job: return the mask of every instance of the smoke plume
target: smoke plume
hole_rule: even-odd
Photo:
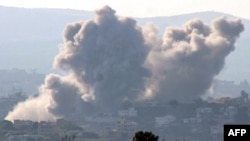
[[[213,20],[211,27],[204,24],[199,20],[193,20],[186,23],[182,28],[170,27],[167,28],[162,40],[155,41],[149,43],[152,48],[148,55],[145,65],[152,73],[152,76],[147,80],[146,87],[146,97],[159,97],[163,100],[168,99],[176,99],[182,101],[190,101],[202,94],[210,87],[213,79],[223,68],[226,56],[235,49],[235,40],[244,29],[240,19],[228,20],[224,17]],[[157,46],[153,45],[157,44]]]
[[[119,109],[124,101],[142,101],[148,99],[162,100],[165,101],[176,99],[182,101],[189,101],[202,95],[211,85],[213,79],[222,69],[225,61],[225,57],[236,47],[234,45],[237,38],[244,29],[243,25],[239,19],[229,20],[223,17],[214,20],[210,26],[197,19],[188,22],[180,28],[176,27],[167,27],[164,36],[160,37],[153,25],[148,25],[144,27],[138,26],[133,18],[121,18],[115,15],[115,11],[108,6],[96,11],[95,18],[87,21],[73,23],[66,26],[63,34],[64,42],[59,54],[55,58],[54,63],[54,67],[65,71],[67,75],[62,76],[54,74],[49,74],[46,78],[44,83],[40,88],[40,96],[30,98],[25,101],[18,104],[6,117],[7,120],[21,119],[41,121],[42,120],[54,120],[61,117],[70,118],[79,115],[83,116],[90,113],[101,112],[110,112]]]

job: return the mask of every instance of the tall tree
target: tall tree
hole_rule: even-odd
[[[133,141],[158,141],[159,137],[151,132],[145,131],[146,132],[141,131],[137,131],[139,132],[136,132],[133,138]]]

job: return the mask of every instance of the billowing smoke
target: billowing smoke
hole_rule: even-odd
[[[243,25],[239,19],[233,20],[228,20],[222,17],[222,18],[215,19],[210,27],[204,24],[199,20],[193,20],[186,23],[182,28],[170,27],[167,28],[162,40],[154,40],[149,43],[152,48],[148,55],[145,65],[152,73],[152,75],[146,83],[146,97],[159,97],[163,100],[168,99],[176,99],[182,101],[190,101],[202,94],[210,87],[213,79],[223,68],[226,56],[235,49],[234,45],[236,39],[244,29]]]
[[[69,118],[79,115],[84,115],[101,111],[108,112],[119,109],[123,102],[128,101],[138,101],[142,102],[146,99],[153,99],[167,101],[174,99],[181,100],[191,100],[200,96],[210,87],[213,79],[222,69],[227,55],[234,50],[235,41],[244,28],[240,20],[228,20],[225,18],[218,18],[209,26],[204,24],[199,20],[193,20],[186,23],[182,28],[172,27],[168,27],[163,37],[160,37],[153,25],[141,27],[136,24],[136,21],[130,18],[120,18],[116,16],[114,10],[107,6],[95,12],[96,14],[95,19],[86,21],[73,23],[66,26],[64,33],[64,43],[59,53],[55,58],[54,67],[65,71],[67,75],[62,76],[53,74],[47,76],[44,83],[40,88],[40,96],[31,98],[18,104],[5,118],[9,120],[17,119],[42,120],[53,120],[60,117]]]

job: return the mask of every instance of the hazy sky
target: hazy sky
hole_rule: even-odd
[[[176,15],[179,14],[188,13],[200,11],[217,11],[231,14],[237,16],[250,19],[250,0],[128,0],[124,1],[118,0],[0,0],[0,5],[20,7],[27,7],[34,8],[32,7],[53,8],[66,8],[88,10],[93,10],[105,5],[109,5],[116,10],[118,14],[123,15],[137,17],[162,16]]]

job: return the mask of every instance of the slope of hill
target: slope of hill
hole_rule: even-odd
[[[65,9],[31,9],[7,7],[0,6],[0,39],[1,37],[0,46],[0,69],[7,69],[16,68],[29,70],[31,69],[35,69],[43,73],[47,73],[52,71],[51,68],[54,56],[57,54],[59,45],[62,41],[62,32],[65,25],[72,22],[92,18],[93,12],[75,10]],[[228,58],[224,71],[220,74],[219,78],[230,80],[243,80],[245,79],[250,80],[250,62],[248,58],[248,54],[250,50],[248,46],[250,43],[249,37],[250,33],[250,20],[243,19],[245,26],[245,31],[242,35],[237,44],[237,49]],[[209,24],[214,18],[222,16],[233,17],[233,16],[222,13],[214,12],[201,12],[199,13],[194,13],[176,16],[164,17],[136,18],[139,24],[143,25],[149,22],[154,23],[159,30],[160,35],[164,32],[166,26],[172,25],[176,26],[180,26],[187,21],[191,19],[198,18]]]

